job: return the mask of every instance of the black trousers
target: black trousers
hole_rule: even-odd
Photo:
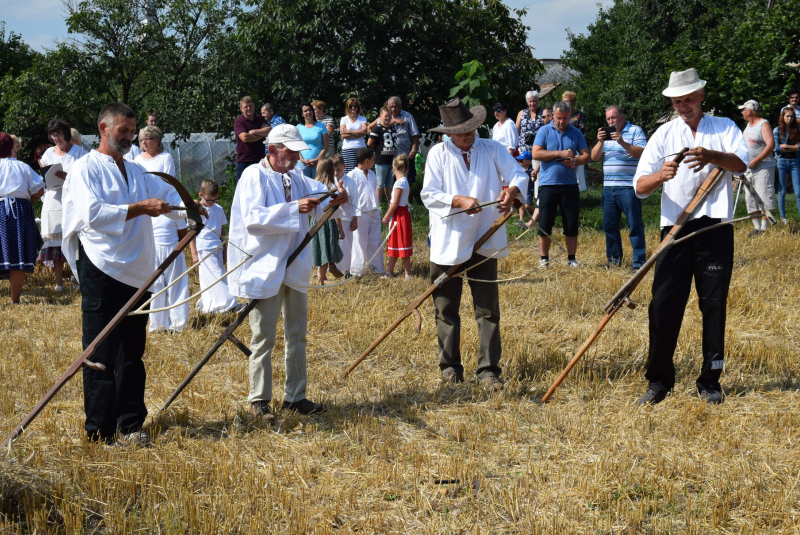
[[[649,306],[649,359],[646,377],[652,386],[671,390],[675,383],[675,371],[673,358],[693,278],[698,296],[698,304],[703,317],[702,340],[703,366],[696,383],[699,388],[721,390],[719,380],[724,366],[724,344],[727,298],[732,273],[734,244],[734,230],[732,225],[726,225],[703,233],[668,250],[656,263],[651,302]],[[677,236],[680,237],[705,227],[718,223],[719,219],[704,217],[689,222]],[[662,229],[662,240],[671,228]]]
[[[501,357],[499,293],[497,284],[469,281],[475,317],[479,332],[479,352],[476,373],[479,379],[491,376],[499,377],[501,373],[499,362]],[[436,311],[436,320],[440,361],[439,366],[442,371],[452,369],[463,375],[463,366],[461,362],[460,343],[461,321],[459,311],[463,288],[463,279],[457,276],[435,290],[432,295]],[[497,280],[497,259],[492,259],[467,272],[468,277],[485,280]],[[441,266],[431,262],[431,281],[433,282],[452,266]],[[463,266],[468,267],[476,264],[487,257],[474,254]]]
[[[144,401],[146,373],[142,357],[145,349],[148,315],[138,315],[125,318],[98,347],[96,352],[89,360],[104,364],[107,370],[99,371],[83,366],[84,404],[86,418],[85,429],[90,439],[112,440],[116,432],[128,433],[141,429],[148,413]],[[135,293],[137,289],[122,283],[100,271],[90,260],[81,246],[77,263],[77,268],[82,296],[82,341],[84,350],[90,344]],[[150,293],[146,293],[141,302],[149,299]]]

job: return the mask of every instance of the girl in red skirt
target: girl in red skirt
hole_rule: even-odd
[[[412,279],[410,258],[413,254],[412,239],[412,229],[411,218],[408,206],[408,202],[410,191],[410,186],[406,177],[410,166],[410,160],[406,155],[401,154],[393,159],[393,170],[396,180],[393,187],[392,200],[388,210],[381,221],[390,228],[397,222],[397,227],[391,235],[388,242],[387,253],[389,257],[387,272],[384,278],[393,278],[393,271],[398,257],[402,258],[406,281]]]

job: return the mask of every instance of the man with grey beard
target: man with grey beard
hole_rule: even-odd
[[[169,205],[183,205],[180,196],[174,188],[154,175],[146,174],[142,167],[123,158],[130,150],[136,130],[135,112],[125,104],[113,103],[104,107],[97,118],[101,141],[99,147],[74,164],[63,189],[63,236],[62,249],[71,266],[75,266],[82,293],[82,339],[84,349],[90,344],[141,286],[145,283],[155,264],[155,244],[151,223],[147,218],[165,214],[174,219],[182,219],[184,212],[170,210]],[[147,443],[147,434],[141,429],[147,415],[144,399],[146,373],[142,359],[146,341],[147,315],[128,316],[97,348],[92,360],[105,366],[103,371],[83,367],[84,402],[86,417],[85,428],[90,440],[100,440],[112,445],[118,433],[123,442],[142,444]],[[147,292],[142,300],[150,299]]]

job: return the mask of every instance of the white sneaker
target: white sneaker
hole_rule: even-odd
[[[782,218],[781,221],[784,225],[787,224],[788,224],[788,219],[786,218]]]
[[[573,268],[578,268],[579,266],[577,260],[568,260],[567,262],[567,266]]]
[[[549,260],[545,259],[540,259],[539,261],[538,268],[540,269],[544,269],[548,268],[549,264]]]
[[[61,285],[57,285],[59,286],[55,286],[54,291],[57,292],[62,292],[63,290],[63,286]]]

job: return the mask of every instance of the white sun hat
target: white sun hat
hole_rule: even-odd
[[[308,150],[310,148],[303,139],[298,130],[295,126],[288,124],[282,124],[273,128],[270,132],[267,139],[268,144],[271,145],[283,144],[292,151],[297,151]]]
[[[671,73],[668,88],[661,92],[666,97],[677,97],[684,96],[704,88],[707,81],[699,79],[697,72],[693,67],[684,71]]]

